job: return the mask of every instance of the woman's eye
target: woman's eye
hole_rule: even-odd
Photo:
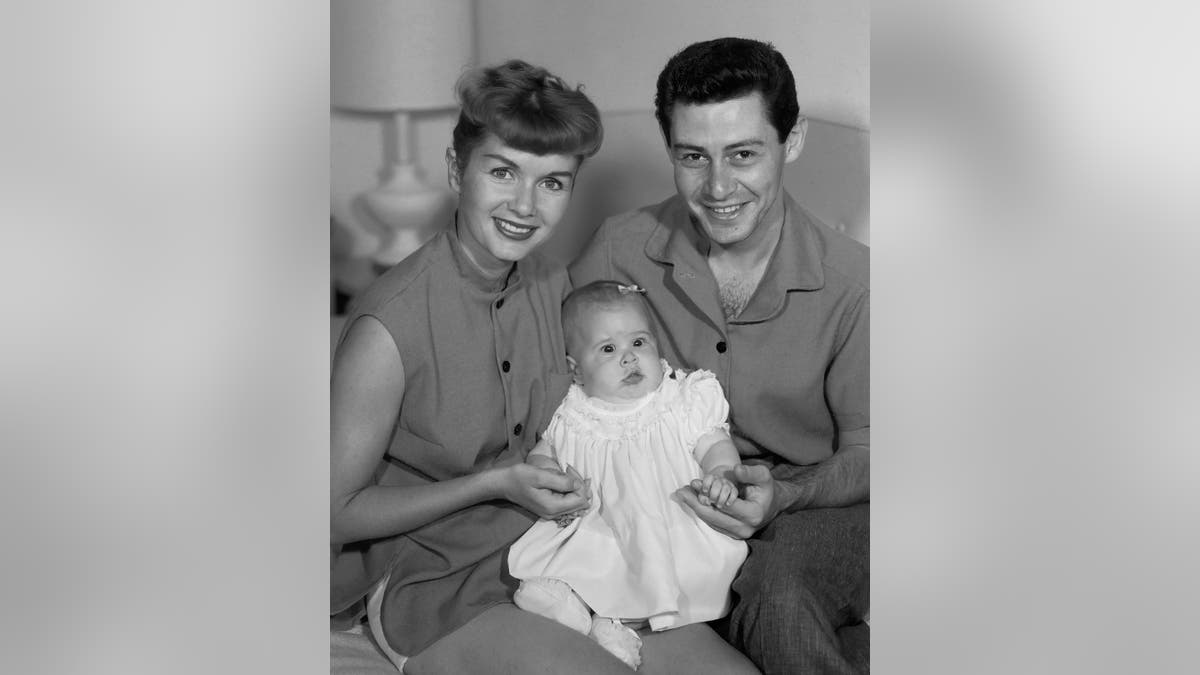
[[[564,189],[564,186],[562,182],[556,179],[545,179],[542,184],[545,188],[556,191]]]

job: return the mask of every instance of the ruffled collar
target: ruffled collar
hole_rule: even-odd
[[[597,397],[588,396],[577,383],[571,385],[572,393],[576,395],[580,405],[601,414],[608,415],[621,416],[636,413],[661,394],[674,372],[665,359],[660,359],[663,372],[663,379],[655,390],[635,400],[616,402],[609,402]]]
[[[587,396],[577,384],[572,385],[565,402],[556,415],[569,425],[582,429],[598,438],[632,438],[649,426],[658,423],[677,400],[681,391],[681,377],[663,359],[662,361],[664,372],[663,380],[655,390],[636,400],[617,403],[608,402],[595,397]]]

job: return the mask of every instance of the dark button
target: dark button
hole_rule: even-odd
[[[503,372],[508,373],[510,370],[510,366],[511,368],[510,362],[506,360],[502,362],[501,367]]]
[[[716,345],[716,350],[720,353],[724,354],[727,350],[727,345],[725,341],[719,341]]]
[[[504,299],[502,298],[498,300],[497,300],[494,306],[498,309],[502,307],[504,303]]]
[[[514,428],[513,431],[514,435],[519,436],[521,433],[523,428],[522,424],[518,423]]]

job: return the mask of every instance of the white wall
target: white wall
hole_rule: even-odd
[[[656,77],[669,57],[692,42],[724,36],[737,36],[769,41],[786,57],[796,79],[802,114],[862,129],[869,129],[869,3],[865,0],[509,0],[493,2],[477,1],[477,55],[485,63],[518,56],[544,66],[570,80],[583,82],[602,111],[651,110]]]
[[[542,65],[571,83],[582,83],[601,111],[607,137],[599,154],[585,165],[571,211],[547,249],[553,257],[568,261],[604,217],[666,198],[674,189],[671,171],[653,113],[654,82],[668,57],[692,42],[730,34],[770,41],[785,55],[796,77],[801,113],[810,117],[810,131],[802,156],[784,173],[787,190],[819,216],[862,241],[869,243],[869,6],[865,0],[724,0],[475,0],[475,53],[479,63],[493,63],[516,57]],[[333,111],[331,125],[331,197],[335,209],[349,209],[355,196],[376,184],[385,163],[383,118]],[[433,185],[445,186],[444,152],[457,114],[452,110],[416,116],[416,159]],[[358,211],[356,217],[359,229],[372,229],[370,218]]]

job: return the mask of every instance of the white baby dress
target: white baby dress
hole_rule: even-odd
[[[728,406],[716,377],[709,371],[673,372],[663,361],[666,374],[658,390],[639,400],[619,405],[588,397],[577,384],[572,386],[544,433],[562,467],[569,465],[592,482],[593,509],[563,528],[552,520],[540,519],[511,548],[508,559],[511,574],[516,578],[551,577],[568,583],[598,616],[632,620],[648,619],[652,630],[663,630],[719,618],[729,610],[729,586],[748,553],[746,543],[715,531],[672,497],[672,493],[703,474],[692,452],[701,435],[726,426]]]

